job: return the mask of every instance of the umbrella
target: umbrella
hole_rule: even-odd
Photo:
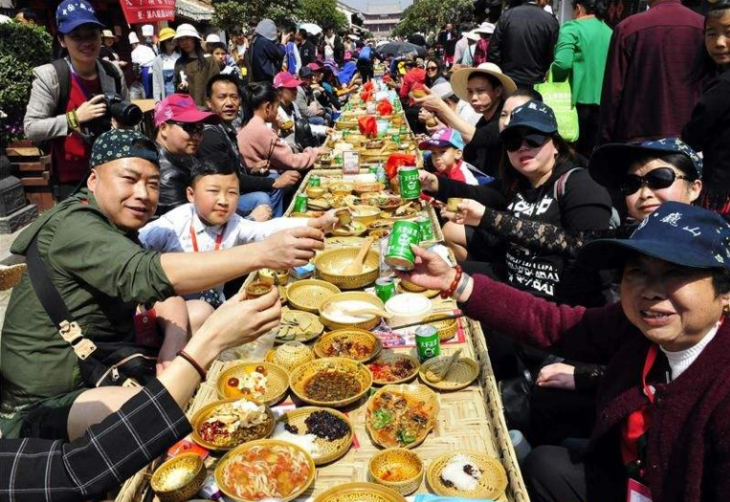
[[[323,29],[319,26],[313,23],[304,23],[299,26],[300,29],[304,29],[305,30],[309,33],[313,35],[317,35],[321,33]]]
[[[416,55],[420,57],[426,57],[426,52],[425,48],[417,45],[406,42],[392,42],[379,47],[378,50],[379,54],[383,57],[394,56],[405,56]]]

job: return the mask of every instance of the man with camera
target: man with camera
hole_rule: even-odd
[[[323,231],[306,226],[276,233],[262,241],[221,251],[186,253],[159,253],[142,249],[136,238],[137,231],[154,215],[160,194],[160,159],[156,144],[138,132],[114,129],[101,135],[92,148],[87,188],[57,205],[19,235],[10,251],[25,256],[30,270],[12,292],[0,340],[0,429],[3,437],[38,437],[50,439],[73,439],[82,435],[88,426],[100,422],[138,392],[139,387],[128,387],[131,378],[143,385],[155,378],[154,349],[146,349],[141,337],[146,334],[144,319],[134,315],[138,305],[168,300],[174,296],[203,291],[261,268],[285,269],[306,264],[323,245]],[[273,296],[263,304],[253,303],[244,319],[255,331],[257,314],[279,301]],[[187,353],[176,352],[202,373],[204,362]],[[145,357],[151,360],[151,367],[142,365]],[[178,327],[187,330],[186,320]]]
[[[34,81],[24,121],[25,135],[36,143],[47,142],[52,154],[54,179],[54,195],[58,201],[67,198],[86,177],[93,138],[104,130],[111,128],[111,109],[108,105],[111,100],[121,105],[113,108],[117,111],[139,109],[127,101],[129,96],[123,76],[118,68],[110,62],[99,58],[102,46],[102,25],[96,17],[93,7],[85,0],[64,0],[58,7],[56,13],[59,43],[67,53],[66,57],[34,69]],[[124,121],[126,115],[117,113],[117,121]],[[141,120],[141,111],[136,122],[126,126],[133,126]]]

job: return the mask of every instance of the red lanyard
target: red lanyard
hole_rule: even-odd
[[[199,251],[197,241],[196,234],[194,230],[192,220],[189,229],[194,253]],[[227,223],[222,226],[220,233],[219,233],[216,238],[214,251],[219,251],[220,247],[226,227]]]
[[[622,427],[622,431],[621,454],[625,465],[631,464],[640,459],[638,442],[648,431],[652,424],[652,416],[649,408],[649,404],[644,404],[641,408],[630,413]],[[653,404],[655,400],[655,389],[651,386],[647,384],[647,377],[656,361],[658,353],[658,346],[654,343],[648,351],[642,373],[642,388],[650,403]],[[638,470],[643,477],[644,469],[642,465]]]

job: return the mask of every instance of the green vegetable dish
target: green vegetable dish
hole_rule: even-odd
[[[405,447],[422,441],[431,429],[436,411],[434,404],[405,393],[386,391],[375,395],[369,404],[367,418],[375,442],[386,447]]]

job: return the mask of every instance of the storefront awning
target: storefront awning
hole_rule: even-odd
[[[209,21],[212,17],[214,13],[214,8],[199,1],[191,0],[176,0],[176,15],[193,21]]]

